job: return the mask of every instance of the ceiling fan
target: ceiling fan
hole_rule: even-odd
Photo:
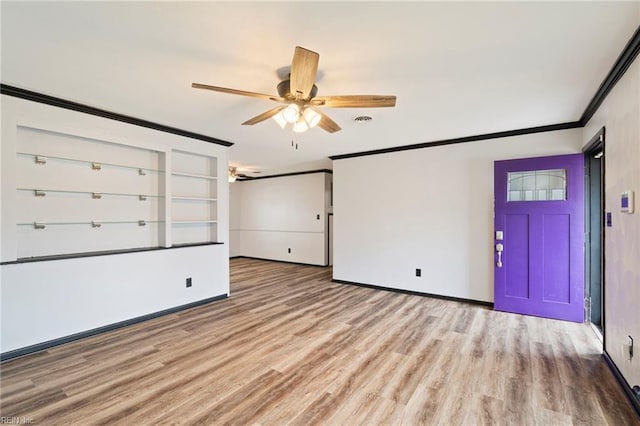
[[[317,125],[324,130],[331,133],[341,130],[340,126],[318,108],[357,108],[380,107],[394,107],[396,102],[396,96],[366,95],[317,96],[318,87],[314,84],[316,77],[319,59],[319,54],[310,50],[297,46],[295,50],[291,66],[290,78],[280,82],[277,86],[278,96],[202,84],[192,83],[193,88],[203,89],[232,94],[264,99],[284,104],[264,112],[242,123],[244,125],[253,125],[273,117],[283,129],[289,123],[295,132],[303,132]]]
[[[261,173],[260,171],[241,168],[236,166],[229,166],[228,179],[229,183],[235,182],[238,178],[243,179],[252,179],[255,177],[247,174],[248,173],[257,174]]]

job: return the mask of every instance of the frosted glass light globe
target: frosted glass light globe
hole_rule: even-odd
[[[293,131],[299,133],[305,132],[305,131],[309,129],[309,127],[303,117],[299,117],[301,118],[297,121],[296,121],[293,127]]]
[[[303,113],[303,116],[309,128],[313,128],[314,127],[319,123],[321,119],[321,115],[319,114],[315,111],[310,108],[306,108]]]
[[[296,122],[300,116],[300,112],[299,108],[297,104],[290,104],[283,112],[283,116],[284,118],[287,122],[292,124]]]

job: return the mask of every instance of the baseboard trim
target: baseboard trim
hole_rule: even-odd
[[[635,395],[633,390],[624,377],[614,362],[609,355],[605,350],[602,355],[612,373],[623,390],[633,408],[635,409],[637,415],[640,417],[640,402]]]
[[[256,257],[246,256],[232,256],[234,257],[230,257],[230,259],[250,259],[257,260],[274,262],[299,265],[307,266],[324,267],[328,267],[329,265],[327,264],[323,265],[306,263],[289,261],[272,259]]]
[[[426,297],[452,301],[488,307],[493,309],[494,305],[493,303],[489,302],[472,299],[454,297],[429,293],[419,292],[409,290],[399,289],[375,285],[342,280],[336,279],[332,279],[332,282],[349,285],[353,285],[368,288],[393,292]]]
[[[42,351],[47,349],[74,341],[90,337],[142,322],[188,309],[204,305],[228,298],[228,293],[217,296],[182,305],[126,320],[67,336],[55,339],[18,349],[6,352],[0,354],[0,361],[4,361]]]

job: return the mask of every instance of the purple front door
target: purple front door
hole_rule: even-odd
[[[500,161],[494,163],[495,226],[494,241],[494,305],[496,310],[578,322],[584,322],[584,257],[583,252],[584,230],[584,156],[579,154]]]

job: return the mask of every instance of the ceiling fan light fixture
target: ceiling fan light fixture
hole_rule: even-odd
[[[312,128],[316,126],[320,121],[322,117],[317,112],[310,108],[306,108],[303,113],[303,117],[305,121],[309,128]]]
[[[282,111],[284,119],[287,121],[285,122],[292,124],[297,122],[300,116],[300,110],[298,105],[293,103],[292,103],[288,106]]]
[[[301,116],[293,125],[293,131],[297,133],[301,133],[307,131],[310,127],[307,123],[303,116]]]
[[[235,182],[237,178],[237,174],[236,172],[237,168],[235,167],[229,167],[229,171],[228,178],[229,183],[231,183]]]
[[[276,121],[279,126],[284,129],[287,124],[287,122],[284,116],[284,115],[283,111],[280,111],[280,112],[273,116],[274,121]]]

